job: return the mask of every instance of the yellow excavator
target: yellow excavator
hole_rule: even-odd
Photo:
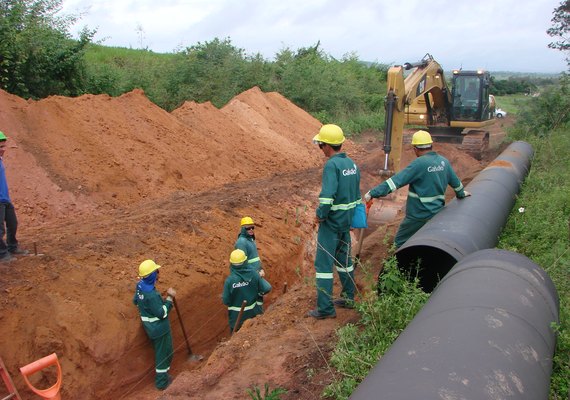
[[[485,128],[495,122],[495,103],[493,95],[489,95],[490,75],[488,71],[473,71],[453,70],[450,89],[446,81],[443,68],[427,53],[419,62],[393,66],[387,72],[386,121],[384,142],[385,160],[384,167],[385,175],[388,171],[397,172],[400,168],[400,162],[402,150],[404,125],[419,125],[427,128],[435,142],[458,143],[459,147],[477,159],[481,158],[481,153],[489,147],[489,133]],[[404,70],[411,72],[404,78]]]
[[[384,164],[380,174],[385,180],[401,169],[400,165],[403,145],[410,142],[411,138],[404,137],[404,125],[419,126],[429,131],[435,142],[458,143],[458,147],[477,159],[481,158],[482,152],[489,147],[489,132],[485,129],[495,122],[495,101],[493,96],[489,94],[490,78],[489,72],[480,70],[476,71],[453,70],[451,80],[451,89],[446,81],[442,66],[428,53],[419,62],[393,66],[388,70],[387,79],[386,114],[383,149],[385,154]],[[405,199],[401,190],[367,206],[368,220],[371,227],[388,224],[395,220],[401,212]],[[358,239],[358,254],[362,245],[362,231]],[[404,77],[404,71],[409,71]]]

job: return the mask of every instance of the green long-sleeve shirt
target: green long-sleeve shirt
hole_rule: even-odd
[[[155,339],[162,336],[170,331],[170,324],[168,318],[168,314],[174,304],[168,300],[163,300],[161,296],[156,289],[148,292],[142,290],[137,286],[133,301],[133,302],[138,308],[144,328],[150,339]]]
[[[351,225],[356,205],[361,202],[360,187],[360,170],[353,161],[344,153],[336,153],[329,158],[325,164],[322,176],[322,187],[319,196],[319,205],[316,211],[317,217],[330,227],[334,231],[349,231]]]
[[[271,289],[271,285],[265,279],[261,278],[258,272],[246,265],[238,266],[230,265],[230,274],[225,281],[222,296],[223,303],[228,307],[229,328],[233,331],[243,301],[245,300],[246,302],[240,325],[247,319],[252,318],[262,313],[262,309],[257,303],[258,296],[268,293]]]
[[[238,238],[235,244],[235,249],[241,249],[246,254],[247,258],[247,265],[251,268],[256,271],[260,271],[262,268],[261,262],[256,245],[255,238],[247,233],[246,229],[242,227],[238,236]]]
[[[421,220],[430,219],[445,206],[445,192],[448,185],[452,187],[457,197],[461,198],[465,197],[464,188],[448,160],[434,151],[430,151],[414,160],[404,169],[371,190],[370,195],[374,198],[385,196],[399,188],[409,184],[409,190],[406,205],[406,217]]]

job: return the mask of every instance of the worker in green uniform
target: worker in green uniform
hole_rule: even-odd
[[[139,275],[142,279],[136,284],[136,290],[133,301],[138,308],[144,329],[148,336],[151,340],[153,345],[155,356],[155,385],[157,389],[164,390],[171,383],[172,379],[168,373],[173,356],[173,348],[170,324],[168,319],[168,315],[173,306],[173,299],[176,295],[176,291],[172,288],[167,289],[167,297],[165,301],[156,289],[155,284],[158,278],[160,265],[156,264],[153,260],[144,260],[139,267]]]
[[[457,198],[461,199],[471,195],[464,188],[448,160],[431,149],[433,142],[431,136],[428,132],[421,130],[414,133],[411,143],[416,157],[407,167],[371,190],[365,194],[364,198],[367,203],[372,198],[383,197],[403,186],[410,185],[406,205],[406,215],[399,227],[394,241],[396,248],[401,247],[407,240],[444,207],[445,203],[445,192],[448,185],[452,187]]]
[[[240,223],[241,227],[234,248],[243,250],[247,258],[247,266],[258,272],[261,277],[265,277],[265,272],[262,267],[256,244],[254,231],[255,227],[254,221],[251,217],[247,216],[241,219]],[[263,312],[263,296],[259,296],[257,302],[262,312]]]
[[[227,306],[230,331],[233,333],[243,301],[246,301],[242,317],[237,327],[238,330],[246,319],[252,318],[262,313],[260,306],[257,303],[258,296],[268,294],[271,289],[271,285],[264,279],[259,274],[256,270],[249,267],[246,262],[247,257],[244,251],[240,249],[235,249],[230,255],[230,274],[225,281],[222,296],[223,304]]]
[[[308,312],[308,316],[318,319],[331,318],[336,318],[335,305],[342,307],[351,308],[354,297],[354,270],[350,250],[351,246],[350,229],[356,205],[361,203],[360,186],[360,170],[353,161],[341,149],[345,138],[342,130],[338,125],[327,124],[322,126],[319,132],[313,139],[328,159],[325,164],[322,175],[322,187],[319,196],[319,205],[316,211],[316,221],[319,225],[317,237],[317,245],[315,261],[317,294],[317,308]],[[337,269],[342,287],[341,297],[333,301],[333,264]]]

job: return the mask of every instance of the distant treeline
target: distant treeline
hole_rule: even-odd
[[[493,75],[491,78],[490,93],[496,96],[500,96],[523,93],[529,95],[537,92],[539,88],[556,84],[559,81],[559,77],[555,76],[546,78],[542,77],[526,76],[515,76],[504,79],[497,79]]]

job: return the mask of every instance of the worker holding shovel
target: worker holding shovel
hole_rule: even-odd
[[[139,275],[142,279],[137,283],[136,290],[133,301],[138,308],[144,329],[148,336],[151,340],[153,345],[155,356],[155,386],[160,390],[164,390],[171,383],[172,378],[168,373],[173,356],[173,348],[171,330],[168,315],[173,306],[173,300],[176,295],[176,291],[172,288],[167,289],[167,297],[165,301],[155,287],[158,277],[160,265],[156,264],[153,260],[144,260],[139,267]]]
[[[261,307],[257,303],[258,297],[266,294],[271,291],[271,286],[258,272],[247,265],[247,257],[244,251],[240,249],[235,249],[230,255],[230,274],[225,280],[222,297],[223,302],[228,308],[228,315],[230,331],[233,332],[237,331],[245,320],[252,318],[262,313]],[[238,315],[242,316],[238,322]]]

